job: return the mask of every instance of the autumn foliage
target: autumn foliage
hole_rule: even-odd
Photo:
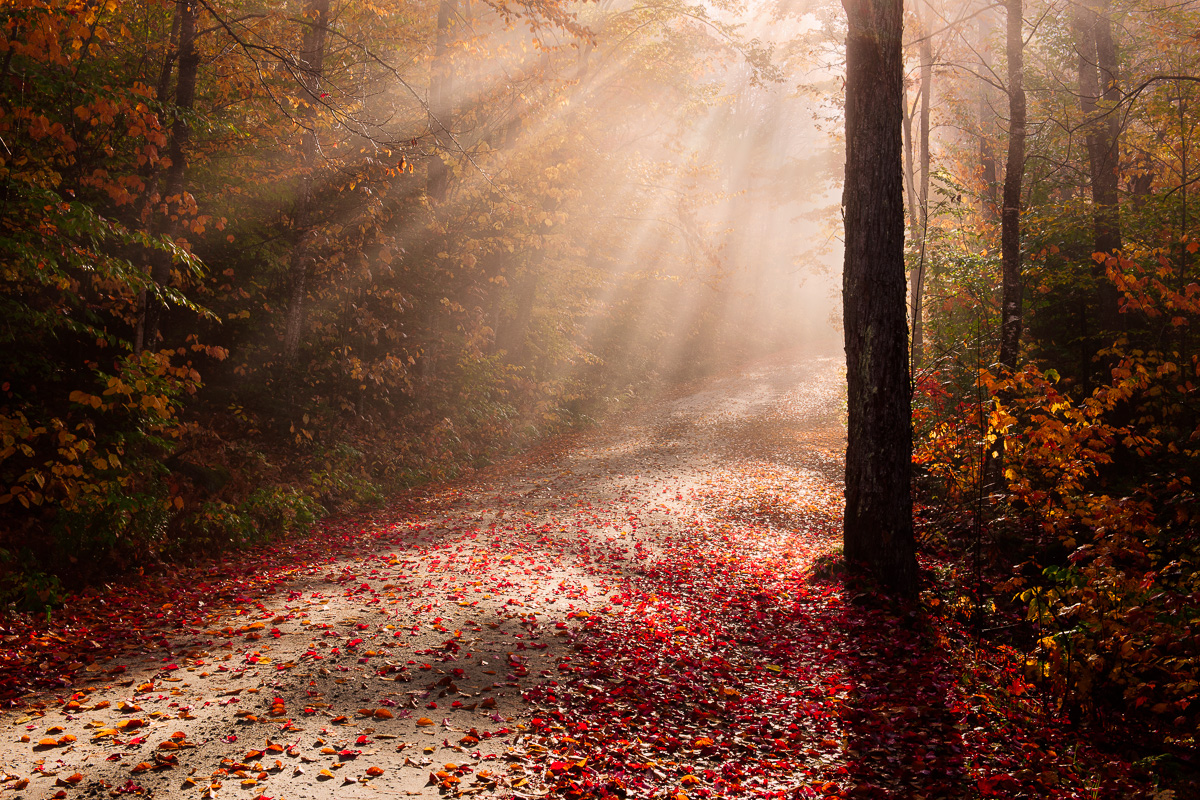
[[[706,215],[724,196],[712,159],[685,143],[688,128],[715,114],[726,125],[736,118],[715,104],[702,65],[719,65],[735,44],[761,86],[764,48],[676,3],[619,15],[552,2],[486,3],[445,20],[437,1],[360,4],[285,2],[262,8],[150,0],[8,2],[0,13],[0,519],[0,595],[39,610],[61,597],[60,581],[82,581],[191,554],[240,547],[304,527],[321,513],[379,501],[387,491],[469,471],[500,453],[590,420],[658,381],[694,375],[721,364],[721,340],[753,349],[761,338],[722,318],[720,229]],[[659,58],[681,67],[663,81]],[[446,185],[433,192],[429,176],[440,170]]]
[[[941,225],[928,242],[934,266],[925,323],[943,351],[916,380],[917,461],[923,473],[921,525],[927,546],[953,555],[960,613],[982,632],[1010,644],[1046,714],[1065,718],[1135,750],[1165,781],[1193,763],[1200,698],[1197,517],[1196,490],[1200,412],[1193,400],[1200,376],[1194,328],[1200,320],[1193,256],[1200,247],[1176,171],[1148,169],[1136,154],[1150,146],[1137,132],[1156,128],[1165,142],[1173,129],[1162,105],[1127,96],[1120,101],[1130,113],[1122,157],[1124,247],[1116,252],[1092,252],[1090,202],[1069,195],[1068,182],[1033,182],[1025,220],[1023,280],[1028,309],[1021,364],[1010,371],[995,363],[997,265],[990,250],[986,220],[973,243],[941,237],[967,217],[955,194],[941,208]],[[1040,142],[1041,153],[1066,160],[1070,134]],[[1195,153],[1195,143],[1185,138],[1174,153]],[[1048,105],[1035,105],[1038,114],[1054,117]],[[959,188],[980,186],[964,175]]]

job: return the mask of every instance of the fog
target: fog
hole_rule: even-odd
[[[496,346],[553,362],[550,373],[574,374],[600,359],[612,364],[630,358],[664,376],[686,374],[782,349],[840,350],[840,152],[836,80],[811,45],[820,23],[801,7],[607,3],[577,6],[575,29],[528,17],[509,21],[487,4],[456,4],[444,32],[445,51],[410,69],[410,83],[391,96],[419,115],[423,92],[408,90],[429,81],[426,129],[416,137],[415,173],[449,164],[448,188],[433,210],[443,220],[484,218],[492,225],[474,255],[487,263],[499,295],[480,304]],[[585,357],[548,357],[546,329],[566,330]],[[531,224],[512,242],[500,241],[515,214]]]

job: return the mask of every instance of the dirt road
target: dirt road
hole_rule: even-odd
[[[835,723],[796,711],[831,693],[811,676],[830,658],[819,629],[784,632],[804,603],[795,586],[812,559],[838,543],[841,496],[841,373],[835,359],[775,360],[631,415],[616,426],[561,440],[474,478],[365,517],[328,523],[306,544],[260,552],[80,599],[36,635],[8,632],[2,665],[20,698],[0,716],[0,787],[12,800],[112,796],[275,798],[475,795],[656,796],[792,789],[812,784],[812,772],[842,749]],[[742,755],[793,752],[803,740],[807,768],[721,771],[729,748]],[[773,703],[752,724],[730,727],[754,701]]]

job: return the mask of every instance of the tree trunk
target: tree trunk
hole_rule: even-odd
[[[908,212],[910,235],[915,238],[919,213],[919,207],[916,188],[916,158],[912,133],[913,123],[913,118],[916,114],[920,99],[918,98],[915,104],[910,105],[906,96],[902,124],[904,163],[904,183]]]
[[[515,296],[515,308],[511,319],[505,321],[501,334],[497,339],[497,348],[506,352],[505,359],[509,364],[527,364],[530,356],[528,341],[529,329],[533,316],[540,278],[536,268],[536,263],[532,263],[520,277],[516,279],[513,289]]]
[[[995,224],[1000,216],[999,178],[996,153],[993,143],[996,115],[993,100],[995,93],[993,87],[987,81],[980,81],[978,102],[979,148],[983,188],[981,215],[986,223]],[[982,67],[985,74],[991,74],[993,61],[989,42],[993,20],[989,9],[981,11],[978,20],[978,45],[982,58]]]
[[[179,229],[179,218],[184,212],[183,196],[185,192],[187,157],[190,135],[187,117],[194,107],[196,85],[198,77],[199,55],[196,49],[196,25],[198,4],[192,0],[178,0],[176,9],[178,31],[177,50],[178,65],[175,96],[175,111],[170,133],[168,152],[170,163],[166,170],[162,187],[161,198],[167,209],[165,221],[160,229],[164,236],[174,239]],[[162,318],[165,306],[159,299],[144,293],[134,345],[136,352],[155,347],[161,332]],[[168,253],[157,249],[151,257],[151,279],[154,285],[161,287],[166,286],[170,280],[172,261]],[[164,80],[160,75],[160,88],[164,89],[169,80]]]
[[[911,372],[914,377],[921,367],[924,350],[923,333],[923,297],[925,278],[929,213],[928,205],[930,180],[930,118],[933,58],[931,36],[923,22],[918,1],[917,15],[921,36],[919,47],[920,71],[919,155],[920,167],[920,181],[917,191],[918,213],[916,219],[916,241],[918,245],[918,259],[910,275],[911,363]]]
[[[300,119],[304,128],[301,145],[302,171],[293,224],[300,234],[292,249],[289,267],[289,297],[285,320],[283,351],[284,363],[290,366],[295,363],[299,350],[303,325],[309,273],[313,259],[312,250],[312,191],[318,153],[317,120],[317,107],[322,104],[321,89],[330,0],[312,0],[306,12],[308,26],[304,33],[298,67],[303,90],[301,95],[305,103]]]
[[[1081,109],[1085,117],[1086,142],[1089,159],[1089,175],[1093,202],[1094,252],[1110,255],[1121,248],[1121,238],[1118,185],[1119,170],[1118,165],[1120,124],[1116,109],[1120,96],[1117,74],[1117,56],[1110,21],[1106,15],[1087,8],[1080,8],[1075,15],[1074,23],[1078,56],[1079,89]],[[1104,266],[1102,262],[1096,265],[1101,324],[1110,332],[1119,329],[1119,297],[1115,286],[1106,278]]]
[[[453,120],[453,74],[449,49],[451,31],[457,11],[457,0],[440,0],[438,14],[435,53],[432,65],[429,106],[430,122],[434,137],[434,154],[429,160],[427,174],[427,197],[440,202],[444,200],[448,186],[448,169],[446,160],[453,144],[451,132]]]
[[[848,20],[846,93],[845,258],[843,282],[844,328],[847,364],[849,421],[846,466],[844,549],[848,564],[869,569],[886,589],[900,596],[915,596],[918,580],[912,523],[911,484],[911,405],[908,366],[903,246],[904,216],[901,156],[903,0],[843,0]]]
[[[1002,269],[1000,337],[998,363],[1003,374],[1016,371],[1022,330],[1021,236],[1020,223],[1025,153],[1026,123],[1026,100],[1023,88],[1023,49],[1022,22],[1023,0],[1006,0],[1008,14],[1006,42],[1008,65],[1009,137],[1004,180],[1003,203],[1001,218],[1001,251]],[[1002,492],[1004,487],[1005,439],[1000,431],[992,431],[995,437],[982,470],[982,485],[990,493]]]
[[[1025,155],[1026,123],[1026,100],[1023,85],[1023,47],[1022,22],[1023,0],[1007,0],[1007,33],[1006,42],[1008,62],[1009,130],[1001,223],[1002,288],[999,363],[1004,370],[1012,371],[1016,369],[1022,328],[1021,236],[1020,223]]]

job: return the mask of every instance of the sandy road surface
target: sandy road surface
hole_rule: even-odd
[[[837,535],[841,478],[840,363],[833,358],[765,362],[595,431],[559,442],[407,505],[326,526],[322,534],[341,543],[331,556],[311,548],[300,561],[279,556],[276,573],[266,576],[271,560],[232,561],[196,572],[213,593],[204,611],[142,638],[99,640],[75,666],[71,685],[26,694],[0,715],[0,799],[126,796],[244,798],[373,797],[385,794],[420,795],[536,796],[545,792],[551,767],[538,764],[536,734],[547,709],[563,708],[565,687],[598,686],[572,658],[597,621],[628,612],[631,592],[684,531],[698,526],[749,525],[806,536],[817,554]],[[75,641],[51,627],[32,643],[5,641],[7,647],[45,648],[45,659],[65,659],[52,644]],[[166,589],[153,616],[182,614]],[[122,588],[88,601],[120,608]],[[770,536],[737,545],[771,549]],[[705,641],[723,643],[719,629]],[[705,587],[694,587],[702,606]]]

